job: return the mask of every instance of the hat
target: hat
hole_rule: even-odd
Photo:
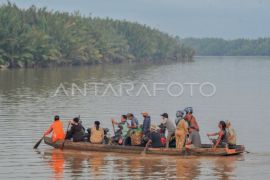
[[[193,111],[193,108],[191,107],[187,107],[183,110],[187,113],[191,113],[192,115]]]
[[[150,128],[150,131],[154,131],[157,130],[157,126],[154,124],[152,124]]]
[[[129,117],[133,117],[134,115],[131,113],[129,113],[125,116]]]
[[[168,118],[168,114],[166,113],[164,113],[160,115],[163,116],[161,117]]]
[[[176,112],[176,117],[180,117],[181,118],[184,116],[185,112],[181,110],[180,110]]]
[[[146,113],[145,111],[141,113],[143,116],[148,116],[149,115],[147,111]]]

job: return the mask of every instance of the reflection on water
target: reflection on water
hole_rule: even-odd
[[[200,175],[200,166],[201,164],[199,160],[195,157],[194,158],[182,159],[176,161],[176,177],[186,178],[189,179],[193,179]]]
[[[52,151],[51,156],[49,161],[48,163],[49,167],[53,170],[53,172],[55,179],[62,179],[63,175],[64,167],[64,156],[63,152],[55,149],[53,150]]]
[[[234,163],[236,159],[234,158],[236,157],[230,157],[226,158],[219,158],[214,162],[216,167],[216,168],[213,169],[216,171],[216,176],[220,177],[222,179],[227,180],[225,179],[230,179],[230,177],[234,177],[235,176],[234,173],[235,164]]]
[[[243,160],[243,156],[223,157],[181,157],[159,156],[147,155],[141,156],[112,153],[84,152],[69,150],[63,150],[52,149],[41,152],[42,157],[53,173],[53,177],[56,179],[63,179],[67,176],[75,178],[80,178],[78,177],[86,178],[88,177],[92,179],[106,179],[114,177],[121,178],[139,177],[146,179],[159,178],[194,179],[201,177],[217,177],[224,180],[236,177],[235,172],[236,163]]]

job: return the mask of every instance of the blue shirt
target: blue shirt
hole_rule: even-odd
[[[131,128],[133,129],[137,129],[139,125],[139,123],[136,117],[133,117],[133,119],[131,119],[131,126],[133,126],[131,127],[136,126],[136,128]]]
[[[144,118],[143,124],[142,128],[143,134],[148,134],[146,133],[150,132],[151,119],[150,116],[148,116]]]

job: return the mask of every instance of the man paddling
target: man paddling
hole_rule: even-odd
[[[55,142],[58,140],[64,140],[65,138],[65,134],[63,128],[63,124],[60,120],[60,118],[57,114],[54,118],[54,122],[50,125],[49,129],[44,133],[44,136],[46,136],[50,134],[52,131],[52,141]]]

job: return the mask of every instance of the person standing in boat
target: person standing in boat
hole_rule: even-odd
[[[166,127],[167,131],[166,144],[166,148],[169,148],[169,144],[172,136],[175,132],[175,127],[174,123],[170,120],[167,113],[162,113],[164,114],[161,114],[162,119],[161,123]]]
[[[186,114],[184,118],[187,122],[189,126],[190,129],[191,127],[197,131],[199,132],[199,126],[195,117],[193,114],[193,109],[192,107],[188,107],[183,110],[187,113]]]
[[[50,134],[52,131],[52,141],[55,142],[59,140],[64,140],[65,138],[65,134],[63,128],[63,124],[61,120],[60,122],[60,118],[57,114],[54,118],[54,122],[50,125],[49,129],[44,133],[44,136],[46,136]]]
[[[67,134],[66,139],[72,139],[74,143],[75,142],[79,142],[84,141],[85,135],[85,129],[82,125],[82,123],[81,123],[79,118],[77,117],[75,117],[71,122],[70,120],[71,127]]]
[[[127,121],[127,116],[122,114],[121,119],[119,123],[114,119],[112,119],[112,123],[119,126],[118,127],[119,129],[115,132],[115,136],[113,138],[112,136],[112,141],[115,142],[117,142],[119,144],[123,144],[124,139],[126,138],[129,130],[128,126],[129,126],[128,122]]]
[[[235,128],[232,128],[231,122],[227,120],[226,123],[227,132],[228,134],[227,133],[228,137],[228,144],[229,148],[233,148],[232,149],[236,147],[236,133],[234,129]]]
[[[90,142],[94,144],[102,144],[104,139],[104,129],[100,127],[100,123],[99,121],[95,121],[94,125],[95,126],[91,128],[89,133],[90,135]]]
[[[222,147],[226,147],[226,146],[228,142],[227,138],[226,123],[224,121],[220,121],[218,125],[218,126],[220,130],[219,132],[215,133],[209,133],[207,134],[208,138],[210,136],[218,136],[218,138],[217,139],[213,139],[212,141],[214,146],[213,147],[215,150],[218,146]]]
[[[124,145],[132,145],[132,137],[131,136],[134,136],[135,137],[134,135],[136,133],[136,138],[138,136],[138,138],[137,139],[141,138],[141,133],[138,133],[138,132],[136,133],[136,130],[138,130],[139,127],[139,122],[138,122],[138,119],[132,113],[128,113],[126,116],[127,116],[127,119],[131,121],[130,124],[128,125],[129,130],[127,134],[127,135],[124,141],[124,143],[123,143]],[[140,136],[140,137],[139,137]]]
[[[188,129],[189,133],[189,137],[187,142],[186,145],[187,148],[200,148],[201,146],[201,138],[199,132],[191,127],[191,128]]]
[[[184,146],[186,139],[186,137],[188,133],[188,129],[186,121],[183,119],[184,115],[184,111],[177,111],[176,116],[176,121],[175,119],[176,127],[175,134],[176,144],[176,148],[182,150],[182,149]]]
[[[136,129],[139,127],[139,123],[137,118],[131,113],[128,113],[127,116],[128,120],[132,121],[131,122],[129,126],[129,129],[135,130]]]
[[[142,115],[144,119],[143,121],[142,130],[143,136],[147,137],[150,132],[151,120],[151,119],[148,113],[146,112],[142,112]]]

